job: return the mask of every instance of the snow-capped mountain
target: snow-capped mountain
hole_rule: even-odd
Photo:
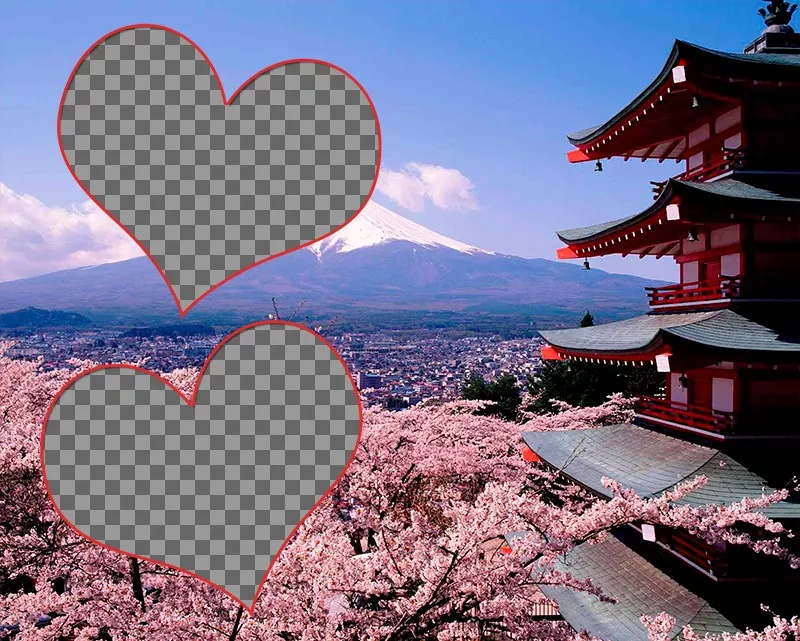
[[[485,312],[520,315],[540,323],[576,322],[589,308],[596,317],[607,321],[631,316],[645,310],[645,287],[653,281],[596,270],[582,271],[580,266],[542,259],[527,259],[494,253],[448,238],[371,201],[355,219],[337,233],[304,250],[292,252],[246,271],[207,296],[189,313],[184,322],[209,322],[237,326],[266,317],[274,296],[289,310],[305,299],[304,313],[352,318],[392,313],[401,327],[408,313],[476,314]],[[94,321],[126,324],[177,322],[179,318],[173,300],[155,268],[145,256],[120,262],[53,273],[0,284],[0,313],[32,307],[78,312]]]
[[[446,247],[463,253],[474,254],[478,253],[487,254],[495,253],[465,244],[442,235],[404,217],[373,201],[369,201],[362,211],[342,229],[329,237],[309,247],[312,252],[318,256],[328,252],[345,253],[364,248],[395,241],[405,241],[423,247]]]

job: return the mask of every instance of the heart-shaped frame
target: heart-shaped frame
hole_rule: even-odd
[[[288,542],[303,523],[331,493],[340,480],[346,473],[354,459],[361,441],[363,429],[363,409],[360,396],[351,374],[341,356],[331,344],[323,337],[302,325],[287,321],[261,321],[243,327],[226,336],[210,353],[199,372],[191,398],[189,398],[174,385],[157,374],[137,366],[124,364],[101,365],[81,372],[64,384],[51,402],[45,415],[40,436],[40,461],[44,482],[48,497],[59,515],[74,532],[83,538],[104,548],[126,556],[168,567],[197,579],[224,593],[253,615],[260,594],[272,568]],[[264,571],[251,603],[246,603],[224,587],[203,576],[174,564],[123,550],[91,537],[75,525],[63,512],[53,494],[47,474],[45,439],[49,421],[62,396],[77,382],[95,372],[102,370],[130,370],[143,373],[175,392],[182,404],[195,409],[198,395],[206,373],[216,354],[235,338],[248,330],[265,325],[294,327],[312,335],[315,340],[324,344],[342,367],[356,398],[358,413],[358,432],[350,454],[339,474],[336,478],[294,527],[274,554],[269,565]]]
[[[227,99],[223,85],[211,61],[197,44],[179,32],[164,26],[152,24],[136,24],[117,29],[105,35],[92,44],[80,58],[71,73],[62,94],[57,117],[57,134],[59,145],[63,159],[73,177],[90,199],[116,223],[128,236],[134,240],[158,271],[168,288],[178,308],[181,317],[185,316],[198,302],[236,276],[258,265],[283,255],[309,246],[335,233],[351,222],[364,208],[374,192],[377,183],[380,167],[382,148],[380,125],[373,102],[362,85],[346,71],[328,62],[311,59],[299,59],[285,60],[266,67],[257,72],[246,81]],[[118,127],[122,124],[130,128],[131,124],[130,114],[125,121],[121,116],[101,116],[106,119],[95,123],[94,114],[87,116],[88,109],[92,108],[93,102],[86,103],[82,102],[76,106],[74,102],[76,93],[78,93],[77,85],[74,85],[75,80],[84,63],[91,64],[95,63],[93,55],[106,55],[95,53],[99,46],[104,45],[102,51],[106,50],[109,39],[125,36],[124,31],[141,30],[133,33],[135,38],[144,30],[161,30],[163,37],[177,38],[188,50],[194,54],[198,63],[202,62],[206,64],[210,73],[196,77],[206,79],[210,84],[210,89],[203,91],[198,91],[198,95],[216,95],[216,90],[218,89],[224,111],[228,113],[229,108],[237,109],[236,113],[241,114],[245,109],[256,110],[259,116],[253,116],[254,112],[242,117],[247,119],[241,121],[235,120],[234,124],[238,125],[240,121],[243,129],[241,139],[250,138],[255,140],[258,136],[244,135],[244,127],[257,127],[265,123],[268,128],[273,116],[264,117],[265,109],[272,115],[270,102],[273,98],[266,99],[266,108],[260,105],[248,106],[255,98],[248,97],[248,105],[240,105],[237,100],[246,88],[248,96],[253,88],[263,96],[273,96],[272,85],[265,85],[273,73],[279,76],[283,73],[288,74],[280,78],[275,78],[274,83],[282,82],[277,89],[284,85],[288,88],[284,95],[289,96],[292,92],[288,90],[289,84],[297,79],[296,69],[311,65],[316,69],[326,71],[333,76],[339,75],[339,78],[332,78],[331,82],[340,80],[347,83],[347,87],[354,89],[349,93],[361,92],[361,103],[364,109],[371,110],[370,122],[372,127],[375,149],[367,154],[370,159],[367,165],[352,164],[351,155],[353,142],[341,143],[332,141],[336,140],[340,141],[344,139],[353,140],[359,137],[351,131],[347,131],[347,136],[340,135],[334,136],[334,130],[329,130],[329,135],[324,135],[324,132],[317,131],[318,135],[285,135],[283,143],[278,142],[274,152],[277,160],[273,159],[272,142],[268,144],[264,140],[271,140],[277,136],[265,135],[271,133],[280,133],[282,126],[287,134],[289,134],[289,125],[298,126],[316,122],[317,124],[326,122],[339,128],[347,127],[359,121],[352,119],[351,115],[343,116],[347,120],[334,120],[331,114],[331,121],[323,120],[304,120],[309,116],[302,116],[300,122],[293,119],[301,116],[285,116],[283,121],[277,120],[276,131],[263,132],[263,127],[257,144],[251,141],[238,143],[243,151],[234,153],[239,153],[243,159],[246,153],[248,158],[253,154],[268,155],[270,159],[268,164],[264,165],[262,160],[249,160],[234,167],[255,171],[255,175],[245,177],[243,173],[241,180],[234,180],[239,186],[239,191],[231,196],[231,205],[228,201],[228,190],[232,188],[226,185],[230,182],[226,173],[224,181],[218,176],[201,178],[199,171],[214,170],[219,168],[219,151],[212,148],[211,154],[218,160],[195,160],[183,161],[183,146],[179,147],[180,151],[158,151],[161,147],[147,148],[151,165],[142,165],[145,176],[141,181],[139,178],[138,169],[140,165],[138,159],[140,148],[138,125],[142,122],[138,117],[134,122],[137,127],[136,135],[120,136],[120,131],[109,132],[107,128],[110,124]],[[106,140],[130,139],[137,138],[135,151],[131,151],[126,147],[122,151],[116,150],[116,143],[107,149],[103,147],[96,147],[100,142],[86,142],[90,139],[97,139],[96,130],[88,131],[85,127],[93,127],[97,123],[101,128],[101,135]],[[158,184],[159,188],[153,187],[153,193],[141,194],[140,187],[136,186],[133,197],[127,192],[120,194],[118,190],[114,193],[107,193],[101,189],[96,196],[86,182],[94,182],[97,189],[99,185],[109,186],[116,185],[107,189],[127,190],[131,189],[130,183],[140,183],[145,181],[151,186]],[[70,143],[69,147],[65,149],[64,138],[65,134],[71,140],[82,139],[81,145],[90,145],[90,151],[81,151],[83,160],[77,166],[84,177],[80,178],[69,158],[70,155],[74,161],[77,153],[76,142]],[[196,201],[192,199],[191,188],[189,193],[184,194],[183,190],[185,162],[189,162],[188,168],[192,171],[198,170],[197,174],[190,173],[190,177],[185,179],[191,184],[195,179],[191,177],[196,176],[197,184],[203,187],[198,193]],[[86,95],[94,95],[95,90],[94,86],[86,84],[98,77],[102,82],[105,74],[114,73],[115,67],[108,67],[100,66],[99,69],[106,69],[102,72],[88,72],[92,75],[87,76],[83,86],[90,87],[80,92]],[[356,195],[352,191],[358,180],[352,179],[356,169],[361,168],[362,176],[365,170],[370,171],[374,162],[374,174],[369,174],[371,178],[371,185],[367,193],[366,188],[369,184],[369,178],[362,179]],[[325,141],[320,143],[319,153],[327,154],[329,165],[317,160],[309,161],[306,155],[315,153],[317,140]],[[219,139],[219,136],[201,135],[199,130],[190,136],[193,140],[202,138],[207,141],[201,144],[220,144],[208,141],[208,139]],[[79,118],[75,114],[73,121],[69,116],[64,123],[65,102],[70,102],[67,106],[71,111],[70,113],[77,114],[76,110],[80,109],[83,115]],[[180,185],[181,192],[177,195],[168,192],[166,197],[162,191],[170,189],[165,184]],[[184,206],[184,199],[187,195],[190,202],[197,202],[196,217],[189,217],[187,212],[194,212],[193,205]],[[96,148],[99,154],[107,152],[114,156],[104,155],[105,160],[92,160],[90,165],[87,159],[90,155],[94,158]],[[293,174],[302,171],[312,170],[316,177],[303,176],[300,182]],[[175,165],[174,155],[172,160],[167,162],[164,155],[169,153],[182,155],[178,165]],[[173,114],[165,121],[158,121],[159,128],[176,122]],[[304,204],[300,207],[297,203],[300,198],[306,199],[306,204],[309,198],[319,202],[315,205]],[[183,85],[180,86],[181,101],[180,105],[181,115],[178,124],[183,123]],[[334,151],[324,152],[325,145],[333,145],[330,149],[340,149],[339,144],[347,144],[343,151]],[[200,158],[201,151],[193,152],[194,142],[187,153],[191,157]],[[290,145],[299,144],[302,151],[289,151],[290,147],[286,141],[294,141]],[[223,168],[227,172],[228,154],[226,141],[226,146],[222,152],[225,156]],[[127,154],[126,158],[133,154],[137,155],[137,160],[133,163],[129,160],[124,160],[120,154]],[[275,171],[270,171],[272,167],[278,168],[282,167],[286,169],[284,177],[278,172],[276,177]],[[328,81],[320,70],[319,80],[322,84],[316,87],[325,86]],[[341,97],[348,92],[338,91],[330,91],[328,98],[335,95]],[[124,199],[126,203],[136,202],[135,206],[127,203],[124,207],[120,204],[118,209],[114,206],[113,202],[124,202],[120,199]],[[109,211],[103,203],[110,198],[113,201],[111,205],[113,211]],[[130,175],[126,177],[121,175],[122,171],[133,172],[137,175],[134,180]],[[177,274],[183,275],[192,274],[192,278],[187,277],[187,281],[182,283]],[[114,103],[108,103],[112,106],[106,108],[117,110],[110,113],[119,113],[122,107],[114,107]],[[166,138],[169,139],[170,135],[182,139],[188,137],[168,132]],[[226,183],[222,197],[216,190],[221,189],[219,183]],[[282,158],[291,154],[298,154],[291,162]],[[339,191],[330,191],[332,189],[339,190],[344,189],[349,190],[346,196],[339,194]],[[204,189],[209,189],[212,184],[218,185],[206,196]],[[323,180],[323,192],[317,192],[319,181]],[[166,172],[171,172],[172,180],[169,174],[165,183],[163,173],[166,167]],[[238,230],[229,237],[225,232],[226,229]],[[82,126],[81,135],[76,135],[75,126]],[[181,84],[187,76],[182,75],[177,77]],[[311,93],[325,95],[324,91],[313,91],[305,93]],[[174,149],[168,139],[166,150]],[[308,148],[311,138],[315,141],[311,150]],[[286,144],[286,152],[281,152],[281,144]],[[305,154],[304,159],[300,165],[299,154]],[[106,166],[111,157],[116,158],[111,165]],[[94,173],[96,169],[100,173],[100,177],[95,179]],[[237,244],[234,251],[229,248],[232,242]],[[309,79],[309,76],[299,75],[300,80]],[[329,190],[330,195],[326,196],[322,195],[325,189]],[[270,221],[271,216],[275,216],[275,227]],[[276,104],[280,106],[282,98],[276,98]],[[325,177],[327,174],[330,178],[326,188]],[[347,198],[347,205],[343,204],[334,205],[333,202],[343,203]],[[122,75],[115,78],[130,78],[130,75]],[[287,106],[284,113],[296,108]],[[338,107],[339,110],[351,109],[351,106],[345,107]],[[139,108],[139,100],[137,96],[135,110]],[[227,128],[224,133],[224,139],[228,141]],[[176,179],[175,171],[180,171],[180,177]],[[201,105],[196,110],[205,109],[209,108]],[[135,92],[131,90],[128,94],[139,93],[138,88]],[[344,171],[348,171],[347,178],[344,179]],[[137,231],[144,241],[136,237]],[[64,128],[65,124],[69,127],[66,134]],[[310,188],[313,194],[308,194],[306,190]],[[104,104],[100,104],[100,111],[105,113],[102,108]],[[336,181],[333,175],[333,171],[337,172]],[[312,238],[307,238],[312,234],[319,234]],[[155,173],[156,168],[160,172],[157,177]],[[347,97],[347,106],[352,104]],[[314,76],[316,72],[311,71],[309,75]],[[145,75],[144,78],[149,78],[148,83],[153,79]],[[206,166],[205,162],[211,162],[211,166]],[[194,76],[188,75],[190,79],[195,80]],[[99,92],[106,96],[104,89]],[[361,203],[356,209],[355,202]],[[126,109],[134,109],[126,104]],[[345,154],[349,155],[347,159],[343,160]],[[335,154],[337,161],[331,160]],[[220,197],[225,203],[220,205]],[[164,75],[168,79],[174,76]],[[152,141],[146,144],[152,144],[153,138],[148,138]],[[87,172],[91,173],[91,177],[87,177]],[[180,247],[180,251],[176,251],[175,247]],[[151,136],[146,131],[145,137]],[[175,205],[176,199],[181,202]],[[135,47],[139,47],[137,39]],[[149,118],[153,118],[151,110]],[[102,126],[106,126],[106,130],[102,130]],[[254,149],[254,151],[244,151],[248,149]],[[200,163],[195,167],[192,163]],[[289,172],[293,172],[290,180]],[[117,95],[122,92],[115,90]],[[212,128],[215,121],[211,120]],[[122,73],[117,68],[116,73]],[[83,100],[93,100],[84,97]],[[191,121],[201,123],[206,121]],[[214,248],[206,250],[207,246]],[[134,80],[139,76],[133,75]],[[117,61],[115,66],[120,67]],[[249,146],[255,144],[256,148]],[[302,193],[306,195],[293,195]],[[138,64],[138,59],[133,59]],[[103,58],[98,62],[103,63]],[[120,50],[120,46],[114,45]],[[122,62],[130,62],[128,59]],[[212,84],[216,82],[216,88]],[[324,101],[327,98],[319,98]],[[334,107],[326,107],[330,110]],[[206,150],[203,154],[209,154]],[[156,157],[160,160],[152,160]],[[286,196],[280,196],[283,192]],[[186,61],[180,60],[181,64]],[[165,94],[164,90],[159,93]],[[295,90],[294,94],[300,93]],[[300,132],[291,131],[295,134]],[[275,194],[270,196],[274,190]],[[308,104],[302,101],[303,105]],[[115,121],[114,118],[121,118]],[[163,45],[159,45],[163,50]],[[129,142],[125,145],[133,144]],[[193,225],[197,225],[196,230]],[[190,64],[194,61],[188,61]],[[303,101],[308,98],[302,98]],[[140,203],[140,194],[142,198]],[[172,204],[163,204],[165,202]],[[123,144],[118,141],[119,145]],[[299,186],[302,181],[303,185]],[[281,68],[285,68],[284,72]],[[158,260],[154,255],[158,256]]]

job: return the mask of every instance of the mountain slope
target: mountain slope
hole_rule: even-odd
[[[242,274],[205,298],[186,316],[185,321],[235,325],[263,318],[271,308],[271,297],[278,297],[282,310],[290,310],[302,299],[308,300],[304,313],[354,316],[367,310],[432,312],[484,312],[525,314],[543,325],[570,322],[590,308],[598,319],[611,320],[640,313],[645,309],[644,287],[653,281],[595,270],[583,271],[580,266],[541,259],[526,259],[488,252],[448,238],[404,218],[372,202],[356,219],[341,231],[311,247],[271,260]],[[100,266],[69,270],[0,284],[0,313],[31,306],[80,312],[100,322],[128,324],[177,322],[179,317],[169,292],[149,260],[143,257]]]
[[[68,327],[70,328],[89,327],[93,324],[89,319],[75,312],[53,311],[32,307],[25,308],[0,314],[0,329],[20,328],[43,329]]]

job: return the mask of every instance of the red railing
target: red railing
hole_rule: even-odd
[[[728,171],[742,168],[744,163],[745,153],[743,150],[724,150],[722,159],[711,162],[707,162],[672,177],[673,180],[697,182],[703,182]],[[654,200],[657,200],[663,191],[668,181],[651,181]]]
[[[717,577],[726,577],[729,573],[729,561],[724,550],[716,549],[703,541],[685,532],[679,530],[660,527],[656,527],[657,539],[685,559],[693,563],[702,569]]]
[[[635,406],[636,413],[646,419],[649,418],[658,419],[686,426],[722,434],[726,434],[732,432],[735,426],[735,415],[731,412],[723,412],[706,408],[702,408],[660,398],[644,396],[638,399]]]
[[[732,299],[740,296],[742,288],[742,277],[723,277],[716,279],[691,282],[654,288],[646,287],[650,306],[669,305],[687,303],[701,303],[723,299]]]

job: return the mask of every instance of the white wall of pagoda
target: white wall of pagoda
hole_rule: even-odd
[[[687,405],[696,410],[716,411],[722,413],[736,413],[743,409],[780,412],[800,410],[800,373],[794,368],[777,371],[771,368],[752,368],[749,363],[724,362],[713,366],[681,372],[668,373],[666,396],[668,400],[677,404]]]
[[[697,389],[700,384],[704,382],[706,393],[705,407],[721,412],[734,412],[738,407],[736,396],[737,392],[736,374],[732,363],[721,363],[716,366],[680,373],[674,372],[670,373],[667,395],[670,401],[681,404],[692,405],[696,404],[700,399],[692,397],[691,389]]]
[[[710,245],[712,249],[722,248],[738,244],[741,240],[741,232],[740,225],[731,225],[721,228],[712,230],[710,237]]]
[[[742,111],[741,106],[738,106],[733,109],[718,116],[715,121],[715,131],[720,133],[725,132],[729,129],[741,123],[742,119]],[[740,135],[738,131],[735,135]],[[736,147],[728,147],[732,149]]]
[[[712,380],[712,409],[723,412],[733,412],[735,408],[734,393],[735,386],[733,378],[720,378],[714,377]]]
[[[709,279],[707,263],[717,263],[719,267],[718,273],[720,277],[735,277],[743,274],[743,259],[741,249],[742,234],[740,225],[731,225],[713,230],[708,235],[701,233],[696,241],[683,240],[679,257],[683,256],[688,257],[681,264],[681,283],[687,284]]]
[[[699,261],[692,261],[683,264],[681,283],[692,283],[700,280],[699,273]]]
[[[740,253],[722,255],[721,260],[721,275],[731,277],[740,275],[742,270],[741,266],[742,257]]]
[[[721,114],[688,133],[686,139],[689,152],[686,158],[686,169],[689,173],[694,170],[701,171],[723,160],[723,147],[727,150],[737,150],[743,147],[744,139],[742,129],[742,110],[740,105],[733,109]]]
[[[674,372],[670,374],[670,383],[669,388],[670,400],[677,403],[688,404],[688,389],[681,385],[680,380],[683,374]]]

